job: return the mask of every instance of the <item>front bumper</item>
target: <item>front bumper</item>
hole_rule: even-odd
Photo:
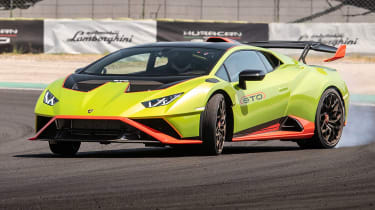
[[[37,121],[37,134],[28,140],[57,140],[65,141],[69,140],[76,141],[103,142],[116,142],[131,143],[135,142],[140,143],[148,143],[158,141],[163,144],[169,145],[176,144],[202,144],[202,141],[198,139],[183,139],[171,134],[171,132],[166,133],[146,125],[140,120],[136,120],[123,117],[103,116],[73,116],[59,115],[49,119],[43,126],[38,125]],[[90,123],[81,123],[85,120]],[[134,138],[134,133],[138,134]],[[78,121],[79,126],[75,125]],[[142,138],[148,136],[144,139]]]

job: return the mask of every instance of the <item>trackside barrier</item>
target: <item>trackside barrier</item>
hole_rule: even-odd
[[[29,53],[38,53],[43,52],[43,20],[0,20],[0,52]]]
[[[347,45],[347,53],[364,53],[375,54],[375,40],[374,36],[375,32],[375,23],[302,23],[295,24],[285,23],[271,23],[269,26],[269,40],[281,40],[304,41],[317,41],[328,45],[337,46],[344,44]]]
[[[44,25],[44,53],[65,53],[76,54],[80,53],[101,54],[115,51],[116,50],[141,44],[155,42],[156,40],[156,21],[152,20],[133,20],[129,21],[113,20],[45,20]]]
[[[230,38],[243,42],[275,40],[306,41],[316,41],[337,47],[342,44],[347,44],[347,53],[364,53],[375,54],[375,40],[373,36],[375,32],[375,23],[294,23],[281,23],[259,24],[251,23],[184,21],[127,20],[73,20],[47,19],[45,20],[0,20],[0,52],[33,53],[59,53],[78,54],[82,53],[97,54],[103,54],[115,51],[122,48],[159,41],[201,41],[211,36],[218,36]]]
[[[261,41],[268,41],[268,24],[246,23],[226,23],[204,22],[194,22],[172,21],[157,21],[157,41],[203,41],[210,37],[225,37],[242,42]]]

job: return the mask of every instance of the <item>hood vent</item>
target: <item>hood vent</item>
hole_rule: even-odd
[[[88,92],[108,82],[116,82],[121,81],[125,82],[129,81],[129,85],[126,92],[134,92],[164,89],[182,82],[195,77],[189,76],[169,77],[163,76],[165,77],[156,77],[158,76],[150,77],[145,77],[141,78],[139,77],[117,76],[103,76],[97,75],[77,74],[73,74],[66,78],[63,87],[65,88],[83,92]]]
[[[109,81],[103,80],[87,80],[89,81],[84,81],[78,82],[74,84],[73,85],[71,89],[74,90],[85,92],[91,91],[92,90],[104,84]]]
[[[133,80],[128,83],[130,83],[128,88],[126,92],[135,92],[144,91],[155,90],[160,89],[160,86],[164,85],[163,83],[155,81],[151,81],[137,80]]]

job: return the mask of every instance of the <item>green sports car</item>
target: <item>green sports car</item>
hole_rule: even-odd
[[[338,49],[316,42],[296,42],[280,41],[258,42],[243,44],[225,38],[213,37],[204,42],[164,42],[148,44],[122,49],[104,57],[66,77],[53,82],[43,91],[36,104],[36,135],[29,140],[48,140],[52,153],[63,155],[75,155],[79,149],[81,142],[118,143],[141,143],[152,146],[168,146],[194,145],[207,154],[221,154],[225,142],[279,140],[293,141],[303,148],[333,148],[339,142],[348,112],[349,97],[348,88],[336,70],[321,66],[305,65],[305,58],[309,50],[336,53],[328,62],[345,56],[345,45]],[[284,48],[303,49],[300,61],[271,50],[268,48]]]

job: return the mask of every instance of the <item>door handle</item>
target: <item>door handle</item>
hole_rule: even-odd
[[[281,87],[277,90],[279,90],[279,92],[283,92],[288,90],[288,87]]]

